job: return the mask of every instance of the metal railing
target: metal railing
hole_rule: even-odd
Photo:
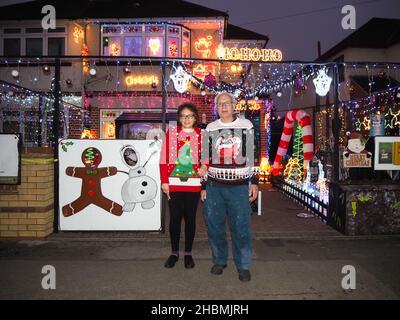
[[[328,222],[328,216],[329,204],[324,203],[319,199],[309,194],[305,191],[293,185],[286,182],[281,178],[271,176],[271,182],[273,186],[279,190],[284,193],[290,198],[305,208],[309,211],[313,213],[323,220],[324,222]]]

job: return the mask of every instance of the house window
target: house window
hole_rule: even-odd
[[[100,110],[100,118],[101,128],[100,137],[103,139],[116,139],[116,130],[115,119],[120,115],[121,115],[124,110],[118,109],[120,110]]]
[[[185,46],[185,57],[189,57],[190,39],[190,31],[178,25],[173,25],[165,23],[156,25],[150,24],[124,25],[102,25],[103,56],[138,56],[161,57],[165,56],[172,57],[181,57],[183,54],[183,46]]]
[[[4,45],[4,53],[3,55],[8,57],[9,56],[20,56],[21,52],[21,39],[17,38],[6,38],[3,43]]]
[[[126,36],[124,42],[124,55],[129,56],[140,56],[142,55],[143,39],[142,37],[132,36]]]
[[[65,38],[61,37],[50,37],[52,38],[48,38],[48,55],[51,56],[61,56],[65,55]]]
[[[168,57],[170,57],[174,58],[179,57],[179,38],[174,38],[170,37],[168,40],[168,49],[167,53]]]
[[[27,33],[31,33],[29,34],[36,33],[43,33],[43,29],[41,28],[26,28],[25,31]]]
[[[110,37],[106,40],[106,44],[107,44],[104,48],[104,54],[108,56],[121,56],[121,38],[119,37]]]
[[[3,32],[5,33],[3,34],[19,34],[21,33],[21,29],[19,28],[5,28]]]
[[[66,31],[65,27],[57,27],[54,29],[48,29],[48,33],[64,33],[66,32],[65,29]]]
[[[54,56],[62,56],[66,54],[67,48],[66,49],[67,44],[66,39],[67,35],[66,31],[66,27],[62,27],[58,26],[57,28],[45,30],[43,28],[35,27],[26,27],[22,28],[14,27],[7,27],[2,30],[2,35],[0,35],[0,55],[9,56],[43,56],[47,55]],[[1,53],[1,43],[3,45],[3,49]]]
[[[41,38],[26,38],[26,56],[42,56],[43,54],[43,39]]]
[[[147,56],[156,57],[162,57],[163,55],[163,49],[164,45],[163,41],[163,37],[146,37],[146,51],[145,55]]]

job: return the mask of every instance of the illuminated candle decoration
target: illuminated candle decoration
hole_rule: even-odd
[[[318,74],[316,78],[312,80],[315,86],[316,92],[319,96],[326,96],[326,95],[329,91],[332,80],[332,78],[327,75],[327,70],[325,67],[319,70],[318,69]]]
[[[159,52],[161,46],[160,39],[158,38],[150,38],[148,43],[149,45],[150,50],[153,55],[157,55]]]
[[[182,66],[178,66],[178,68],[173,67],[175,71],[174,73],[170,75],[170,79],[173,81],[175,89],[180,93],[184,93],[187,89],[188,85],[188,82],[191,77],[192,76],[183,70]]]
[[[195,42],[195,50],[200,53],[202,58],[210,58],[211,52],[212,51],[211,48],[213,44],[212,39],[214,38],[210,35],[207,36],[202,38],[200,38],[196,41]]]

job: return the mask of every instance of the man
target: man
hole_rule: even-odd
[[[255,154],[254,131],[252,123],[248,120],[239,118],[234,115],[235,97],[229,93],[223,92],[215,96],[215,104],[220,118],[207,126],[205,130],[202,157],[209,160],[209,165],[206,189],[201,191],[201,200],[204,201],[203,208],[208,230],[208,236],[214,264],[211,269],[212,274],[219,275],[223,273],[223,269],[227,266],[228,250],[225,225],[227,217],[231,231],[234,261],[241,281],[250,281],[251,275],[249,270],[252,257],[251,220],[251,212],[250,203],[257,198],[258,190],[258,180],[257,169],[254,165]]]

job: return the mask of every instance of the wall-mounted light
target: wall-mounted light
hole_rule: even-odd
[[[123,73],[126,75],[131,73],[131,69],[128,67],[124,67],[123,69]]]
[[[42,68],[42,69],[44,73],[45,74],[49,74],[50,72],[50,66],[46,65],[45,64]]]
[[[91,77],[95,77],[97,73],[96,69],[92,67],[89,69],[89,74]]]
[[[20,78],[19,77],[19,71],[15,69],[11,71],[11,74],[14,79]]]

